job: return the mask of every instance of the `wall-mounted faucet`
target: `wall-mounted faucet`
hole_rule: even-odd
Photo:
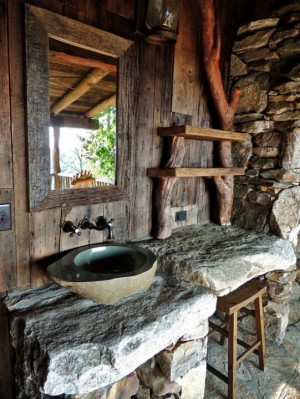
[[[82,229],[82,230],[89,229],[93,229],[98,231],[107,230],[108,230],[108,234],[107,239],[114,239],[113,232],[113,224],[112,226],[113,218],[109,221],[102,216],[96,217],[95,224],[91,223],[88,218],[83,218],[79,223],[78,227]]]
[[[65,232],[71,232],[70,237],[73,237],[76,233],[79,237],[81,234],[81,233],[79,229],[79,225],[76,227],[73,222],[69,221],[65,221],[61,226],[62,230]]]

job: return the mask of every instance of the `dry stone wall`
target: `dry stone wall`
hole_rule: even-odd
[[[245,176],[235,178],[234,206],[232,220],[235,225],[260,232],[270,232],[292,242],[295,248],[298,259],[298,272],[285,274],[273,273],[265,275],[269,285],[266,315],[268,338],[281,343],[288,322],[296,322],[300,320],[299,308],[300,286],[300,257],[299,247],[300,215],[300,1],[295,1],[272,13],[268,18],[254,21],[239,28],[233,48],[230,73],[231,85],[241,87],[242,91],[241,101],[235,119],[235,130],[247,133],[247,142],[235,144],[233,148],[233,157],[235,165],[246,167]]]
[[[300,71],[300,2],[294,2],[273,13],[270,18],[257,20],[239,28],[233,48],[230,76],[232,86],[242,87],[242,96],[235,120],[235,130],[249,134],[245,143],[235,145],[233,149],[234,164],[246,166],[246,176],[236,178],[233,224],[260,232],[271,232],[291,241],[296,245],[298,233],[300,229]]]

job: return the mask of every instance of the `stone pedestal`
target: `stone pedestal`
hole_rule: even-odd
[[[193,362],[176,374],[176,381],[163,374],[161,392],[171,393],[181,391],[185,385],[185,374],[195,368],[200,372],[199,368],[205,360],[207,325],[207,319],[215,311],[216,297],[203,289],[192,284],[177,280],[158,272],[149,291],[136,294],[122,300],[111,306],[101,305],[72,293],[66,289],[53,284],[36,289],[8,294],[5,302],[11,316],[11,329],[12,343],[17,354],[15,367],[17,395],[17,399],[28,399],[39,398],[42,394],[51,397],[59,395],[71,395],[76,398],[95,397],[111,399],[121,398],[120,392],[132,392],[138,389],[139,379],[133,372],[147,361],[152,359],[160,352],[181,340],[198,332],[205,348],[198,356],[194,354]],[[201,367],[204,374],[200,379],[205,380],[205,368]],[[201,398],[202,388],[196,397]]]

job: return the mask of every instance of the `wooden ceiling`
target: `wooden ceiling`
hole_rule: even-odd
[[[49,82],[50,112],[52,124],[58,121],[61,126],[76,127],[87,127],[92,128],[91,118],[109,106],[115,104],[116,100],[117,72],[117,66],[113,64],[110,60],[92,58],[83,54],[75,55],[69,52],[54,50],[50,48],[49,53]]]

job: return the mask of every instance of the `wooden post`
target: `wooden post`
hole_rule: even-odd
[[[60,126],[54,125],[53,130],[54,141],[53,154],[53,166],[54,184],[54,188],[56,189],[60,189],[61,187],[61,180],[59,176],[57,175],[61,172],[60,163],[60,151],[59,147],[60,133]]]
[[[227,131],[233,130],[234,115],[238,105],[241,93],[240,88],[233,88],[229,102],[227,99],[226,92],[223,83],[220,67],[221,42],[220,31],[220,21],[215,18],[214,0],[200,0],[200,7],[202,15],[202,36],[203,58],[204,67],[207,77],[208,83],[213,101],[218,114],[221,129]],[[216,187],[219,210],[219,221],[221,225],[230,225],[230,221],[233,201],[233,176],[218,177],[218,176],[213,178]],[[231,146],[231,141],[223,141],[217,144],[217,156],[221,166],[227,168],[232,167]]]

